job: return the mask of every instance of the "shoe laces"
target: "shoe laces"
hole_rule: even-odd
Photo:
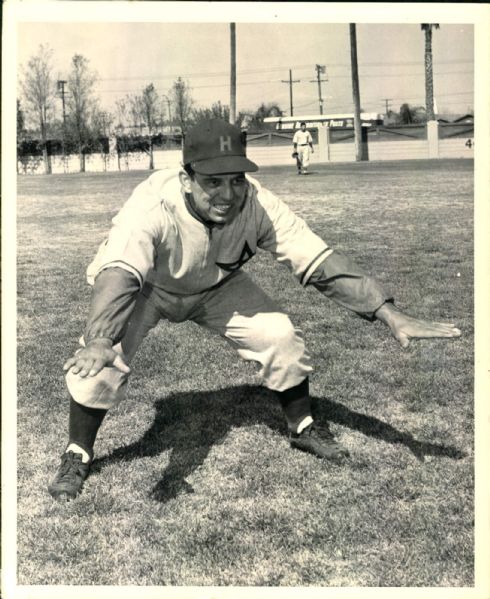
[[[310,423],[299,435],[312,436],[317,436],[329,441],[335,441],[334,436],[330,429],[327,425],[322,425],[315,423]]]
[[[80,464],[82,463],[82,458],[81,454],[75,454],[72,450],[63,455],[62,462],[60,466],[58,481],[74,479],[77,476]]]

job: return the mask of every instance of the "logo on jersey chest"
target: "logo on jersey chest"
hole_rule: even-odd
[[[218,266],[225,271],[232,272],[237,270],[255,255],[255,251],[254,253],[249,246],[246,240],[240,255],[240,256],[236,262],[228,263],[224,263],[216,262],[217,267]]]

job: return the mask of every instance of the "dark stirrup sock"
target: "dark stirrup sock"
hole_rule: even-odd
[[[283,409],[284,414],[287,421],[289,430],[293,432],[297,432],[299,426],[304,419],[308,417],[312,418],[311,411],[311,401],[309,393],[309,379],[305,378],[299,385],[280,392],[274,391],[279,400]]]
[[[87,452],[92,460],[93,454],[93,448],[99,428],[108,410],[87,407],[78,403],[72,398],[70,398],[69,429],[69,443],[75,443]]]

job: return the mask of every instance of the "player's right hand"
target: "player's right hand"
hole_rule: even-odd
[[[77,374],[82,377],[88,376],[92,377],[96,375],[105,367],[112,366],[124,373],[128,374],[130,369],[121,356],[112,347],[112,342],[107,339],[94,339],[85,347],[77,351],[75,355],[66,361],[63,367],[65,371],[71,370],[72,374]]]

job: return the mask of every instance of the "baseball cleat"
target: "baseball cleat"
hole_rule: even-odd
[[[72,451],[68,451],[61,456],[61,463],[53,480],[48,487],[48,491],[54,499],[60,502],[67,502],[77,497],[81,490],[84,482],[88,475],[90,470],[90,463],[83,463],[81,454],[75,453]]]
[[[328,427],[321,427],[313,423],[308,426],[300,433],[290,433],[289,439],[292,447],[312,454],[318,457],[331,460],[340,460],[349,456],[349,451],[337,442]]]

